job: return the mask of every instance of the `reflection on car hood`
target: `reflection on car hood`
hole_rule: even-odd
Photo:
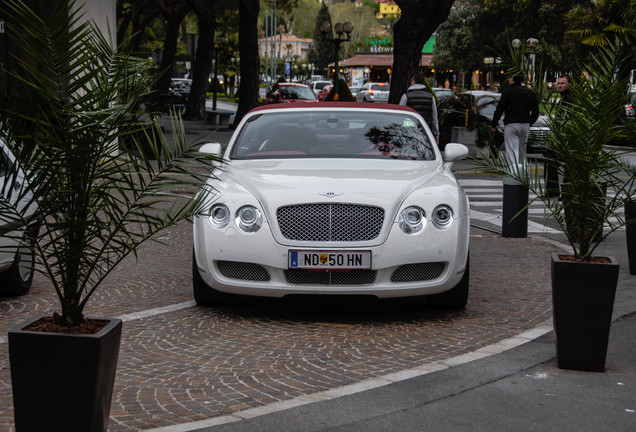
[[[239,183],[253,194],[265,208],[267,213],[272,214],[278,207],[293,204],[323,202],[336,202],[359,203],[384,207],[390,212],[396,207],[413,191],[425,184],[431,188],[431,194],[435,194],[436,188],[456,184],[454,177],[442,173],[439,161],[372,160],[348,159],[281,159],[276,160],[262,160],[232,161],[218,177],[224,181]]]

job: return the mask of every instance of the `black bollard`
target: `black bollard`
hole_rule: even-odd
[[[528,210],[529,192],[527,187],[520,184],[511,179],[504,177],[503,184],[503,204],[502,227],[502,237],[519,238],[523,238],[527,237],[528,227]]]
[[[627,250],[628,254],[629,270],[631,275],[636,275],[636,201],[626,200],[624,204],[625,212],[626,230]]]

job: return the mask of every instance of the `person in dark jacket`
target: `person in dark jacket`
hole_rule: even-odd
[[[496,108],[491,125],[491,127],[494,132],[500,118],[504,115],[504,139],[505,153],[509,163],[514,163],[525,166],[526,160],[526,145],[528,137],[530,125],[537,121],[539,114],[539,104],[536,95],[529,89],[522,86],[523,77],[519,76],[515,76],[511,78],[511,86],[504,91]]]
[[[399,105],[411,107],[421,115],[427,123],[439,145],[439,132],[436,100],[432,93],[429,92],[425,84],[425,77],[421,74],[415,74],[412,79],[410,86],[400,100]]]
[[[559,198],[561,194],[560,189],[558,169],[560,164],[556,159],[554,152],[550,151],[546,151],[544,165],[545,169],[546,187],[546,196],[552,198]],[[558,121],[565,121],[567,117],[568,106],[572,104],[572,96],[568,87],[571,81],[571,77],[567,74],[563,74],[558,77],[557,82],[557,91],[559,92],[560,96],[559,104],[557,108]]]

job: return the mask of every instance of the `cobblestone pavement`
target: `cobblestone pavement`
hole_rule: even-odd
[[[551,318],[550,286],[546,263],[556,247],[538,238],[506,239],[490,232],[476,229],[471,230],[471,292],[467,309],[462,312],[449,312],[427,308],[423,302],[410,300],[381,301],[356,299],[300,301],[284,301],[269,299],[247,299],[235,306],[222,308],[200,308],[193,303],[191,289],[191,225],[184,223],[165,233],[160,239],[164,244],[147,243],[140,252],[138,262],[129,259],[111,275],[92,299],[86,311],[87,317],[124,317],[123,335],[108,431],[135,431],[205,419],[318,392],[451,358],[497,342],[534,327]],[[39,274],[30,293],[21,298],[0,298],[0,431],[13,431],[13,409],[6,333],[11,327],[37,314],[52,312],[57,306],[53,291]]]

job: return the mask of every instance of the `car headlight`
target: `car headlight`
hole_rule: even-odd
[[[212,206],[209,213],[209,220],[211,224],[214,228],[221,229],[225,228],[228,224],[230,220],[230,212],[228,208],[223,204],[217,204]]]
[[[257,208],[253,206],[248,205],[240,208],[236,213],[235,222],[237,226],[242,232],[247,233],[253,233],[258,231],[262,227],[263,220],[261,212]]]
[[[415,234],[423,230],[426,224],[426,214],[423,209],[415,206],[411,206],[406,208],[400,213],[398,222],[401,230],[407,234]]]
[[[452,208],[447,205],[443,204],[436,207],[433,212],[433,223],[436,228],[440,229],[444,229],[448,228],[452,225],[454,220],[454,216]]]

